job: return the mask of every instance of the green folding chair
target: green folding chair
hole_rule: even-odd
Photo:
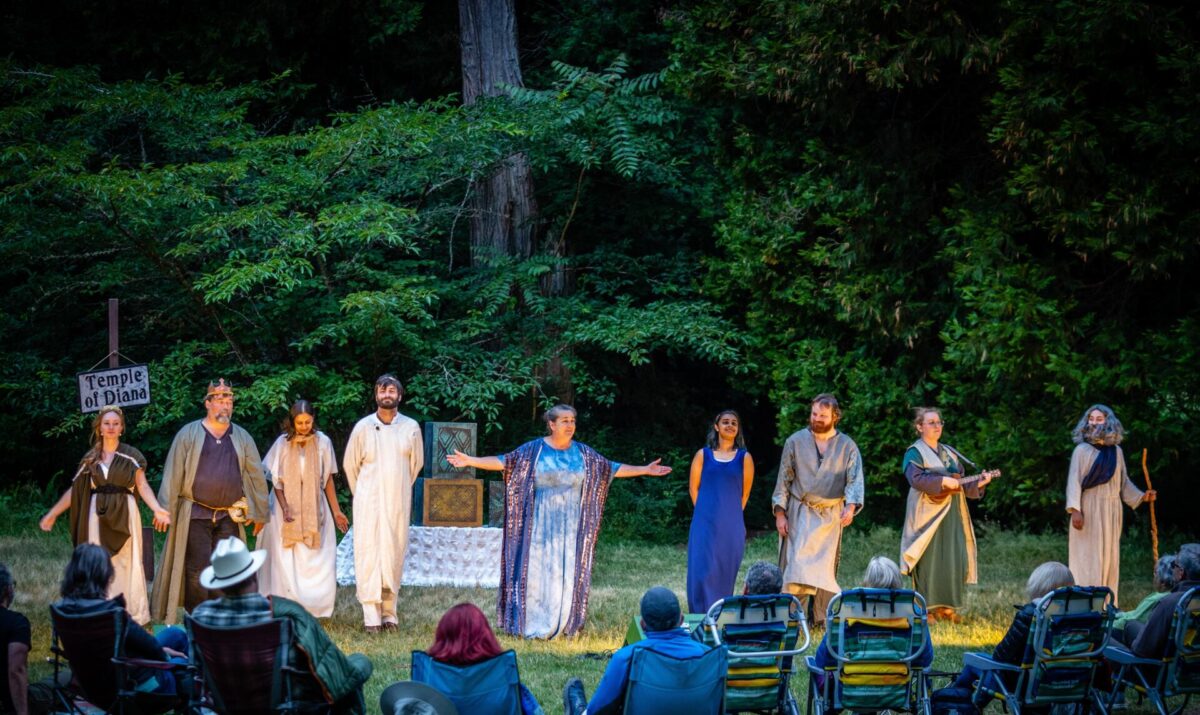
[[[798,714],[798,707],[789,687],[794,658],[808,650],[810,635],[800,602],[796,597],[788,594],[734,596],[715,602],[707,612],[699,633],[701,640],[712,646],[727,646],[729,665],[725,688],[725,713],[744,712]],[[796,647],[801,632],[804,637],[803,645]]]
[[[819,667],[812,656],[805,660],[809,674],[808,713],[818,715],[844,711],[861,712],[886,710],[929,714],[928,669],[913,665],[926,647],[927,618],[925,602],[921,595],[911,590],[859,588],[845,591],[835,596],[829,603],[826,621],[826,646],[837,663],[827,668]]]

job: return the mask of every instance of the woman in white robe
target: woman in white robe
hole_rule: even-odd
[[[1111,589],[1118,604],[1120,571],[1120,537],[1123,525],[1122,501],[1133,509],[1145,501],[1154,501],[1157,495],[1152,489],[1143,493],[1129,478],[1120,444],[1124,433],[1123,426],[1109,407],[1098,404],[1087,409],[1073,431],[1074,449],[1068,474],[1066,493],[1066,511],[1070,514],[1069,543],[1069,567],[1077,584],[1085,586],[1105,586]]]
[[[275,487],[270,500],[271,518],[259,535],[259,543],[268,555],[259,573],[259,589],[265,595],[279,595],[299,603],[316,618],[332,617],[336,599],[336,544],[334,524],[345,533],[349,522],[337,503],[333,475],[338,471],[332,441],[315,427],[312,404],[300,399],[292,406],[285,432],[277,438],[264,459],[264,469]]]

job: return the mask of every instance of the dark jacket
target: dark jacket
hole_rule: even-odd
[[[328,701],[334,704],[334,711],[340,713],[365,713],[366,709],[362,691],[364,683],[369,679],[373,669],[371,662],[361,654],[344,655],[327,635],[320,623],[299,604],[283,597],[274,596],[269,599],[274,617],[289,619],[294,636],[296,647],[303,651],[307,657],[311,672],[320,685]]]
[[[1031,602],[1018,608],[1017,612],[1008,630],[1003,638],[993,651],[993,659],[999,662],[1015,665],[1020,665],[1025,653],[1030,632],[1036,612],[1036,605]]]
[[[1200,580],[1185,580],[1177,585],[1173,590],[1159,601],[1150,615],[1145,627],[1133,642],[1131,649],[1134,654],[1140,657],[1158,659],[1163,657],[1170,634],[1170,629],[1174,612],[1183,595],[1192,588],[1200,587]]]

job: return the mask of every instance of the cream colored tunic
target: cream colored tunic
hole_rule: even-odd
[[[951,509],[959,509],[966,546],[967,570],[964,583],[977,584],[977,545],[965,497],[980,498],[981,492],[976,482],[963,488],[963,494],[955,494],[939,499],[910,487],[901,544],[901,573],[907,576],[920,560],[938,528]],[[950,472],[937,453],[923,439],[919,439],[909,448],[916,448],[921,456],[924,468],[936,474],[946,475]]]
[[[859,450],[851,438],[839,431],[829,440],[824,457],[819,458],[814,435],[806,428],[789,437],[784,447],[772,504],[785,510],[788,522],[788,536],[782,539],[780,559],[785,583],[807,585],[835,593],[840,592],[836,577],[842,530],[840,516],[845,503],[861,507],[864,499],[864,478]]]
[[[412,504],[412,487],[423,465],[423,442],[418,422],[398,413],[389,425],[382,422],[373,412],[359,421],[351,433],[342,464],[352,493],[354,553],[357,598],[362,603],[381,603],[385,589],[396,595],[400,591]]]
[[[1066,492],[1066,509],[1082,511],[1085,527],[1079,531],[1068,525],[1069,541],[1069,567],[1078,585],[1105,586],[1111,589],[1115,600],[1119,597],[1120,559],[1119,543],[1123,524],[1122,500],[1132,508],[1139,507],[1145,494],[1130,481],[1121,448],[1117,446],[1117,465],[1113,476],[1107,483],[1082,491],[1081,484],[1099,454],[1099,450],[1086,442],[1075,446],[1069,469]]]

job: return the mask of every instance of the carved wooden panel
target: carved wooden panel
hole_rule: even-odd
[[[426,422],[424,438],[425,451],[425,476],[437,479],[447,478],[458,479],[475,477],[475,468],[467,467],[457,468],[446,462],[446,456],[456,449],[476,457],[477,433],[476,423],[456,423]]]
[[[423,479],[422,522],[424,526],[437,527],[477,527],[483,524],[483,482],[474,478],[466,479],[439,479]]]

